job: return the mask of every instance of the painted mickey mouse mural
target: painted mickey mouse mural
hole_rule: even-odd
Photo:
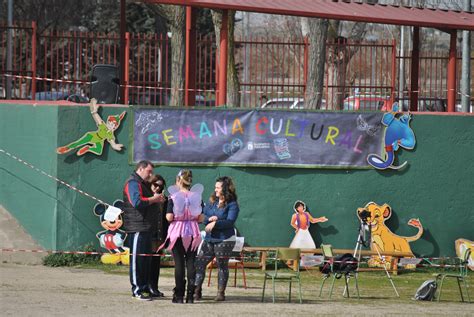
[[[127,265],[129,264],[129,249],[124,246],[124,242],[127,235],[124,231],[119,229],[123,224],[122,216],[123,200],[116,200],[113,204],[113,206],[106,206],[105,204],[99,203],[94,206],[94,213],[99,216],[101,225],[105,230],[100,232],[96,235],[100,242],[101,247],[107,249],[111,254],[103,254],[101,257],[101,262],[105,264],[117,264],[121,263]]]

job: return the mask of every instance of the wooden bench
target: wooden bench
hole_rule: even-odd
[[[260,252],[260,266],[263,272],[266,270],[266,264],[268,252],[275,252],[278,247],[244,247],[242,252]],[[412,257],[412,253],[402,252],[381,252],[380,255],[384,256],[390,256],[391,258],[389,271],[393,272],[396,275],[398,272],[398,262],[400,258],[407,257]],[[315,249],[301,249],[301,254],[313,254],[322,255],[322,250],[319,248]],[[355,250],[351,249],[333,249],[333,253],[336,255],[348,253],[353,254]],[[361,256],[368,256],[379,255],[377,252],[369,250],[361,250]],[[383,270],[383,268],[361,268],[358,272],[371,271],[376,271]]]

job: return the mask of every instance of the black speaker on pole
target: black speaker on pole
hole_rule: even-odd
[[[99,104],[113,104],[118,102],[118,97],[119,93],[120,83],[118,71],[118,67],[114,65],[104,64],[98,64],[93,66],[91,79],[90,94],[90,98],[95,98]]]

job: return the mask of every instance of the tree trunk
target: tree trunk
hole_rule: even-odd
[[[305,94],[305,108],[310,109],[321,109],[324,83],[324,69],[326,58],[326,43],[328,27],[328,20],[307,18],[302,18],[302,28],[308,30],[308,34],[310,41],[308,56],[309,63],[308,68],[308,75]]]
[[[185,54],[185,6],[170,6],[169,11],[170,15],[168,17],[170,33],[172,33],[171,40],[171,83],[170,106],[184,106],[184,76]]]
[[[237,69],[235,64],[234,47],[234,29],[235,11],[229,11],[228,24],[228,51],[227,74],[227,84],[226,105],[229,107],[240,107],[240,86]],[[216,37],[217,53],[219,57],[220,45],[220,32],[222,21],[222,11],[212,10],[212,17],[214,24]]]
[[[331,20],[330,26],[330,30],[327,41],[334,43],[329,47],[327,59],[327,93],[327,110],[341,110],[343,107],[343,102],[346,95],[345,87],[347,87],[351,84],[346,81],[347,73],[347,68],[352,58],[360,48],[357,46],[347,46],[347,39],[341,36],[342,30],[345,27],[351,26],[350,31],[347,31],[352,42],[361,42],[367,32],[366,23],[350,23],[337,20]],[[377,4],[379,0],[366,0],[367,3]]]
[[[346,41],[339,38],[331,45],[328,51],[327,66],[328,64],[327,77],[328,92],[327,101],[327,110],[341,110],[345,96],[345,87],[347,86],[346,79],[346,71],[351,57],[346,45]]]

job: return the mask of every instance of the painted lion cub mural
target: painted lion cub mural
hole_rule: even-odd
[[[409,243],[417,240],[423,235],[423,227],[419,219],[410,219],[407,224],[418,229],[418,231],[416,235],[409,237],[400,236],[395,234],[385,225],[385,221],[392,215],[392,209],[387,203],[380,206],[373,202],[369,202],[365,207],[356,209],[358,217],[369,225],[371,229],[371,237],[372,241],[371,246],[371,251],[386,252],[406,252],[410,253],[414,256],[411,250]],[[373,256],[369,261],[369,266],[379,266],[384,265],[378,256]],[[390,265],[391,259],[390,257],[385,257],[386,264]]]

